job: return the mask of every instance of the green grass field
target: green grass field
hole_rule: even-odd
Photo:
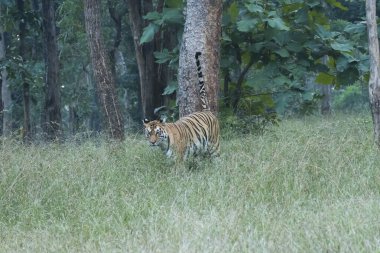
[[[70,143],[60,144],[23,146],[14,141],[2,140],[0,146],[0,252],[220,252],[380,252],[380,155],[372,140],[372,124],[370,116],[356,115],[341,115],[329,118],[309,117],[302,119],[285,120],[260,137],[254,135],[235,137],[233,133],[224,134],[221,157],[213,162],[201,162],[196,169],[176,168],[157,150],[152,150],[146,145],[142,135],[130,136],[123,145],[105,143],[101,141],[88,141],[81,144]]]

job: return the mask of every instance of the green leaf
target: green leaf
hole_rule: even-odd
[[[159,26],[153,23],[151,23],[146,27],[145,26],[144,31],[140,39],[140,44],[147,43],[153,40],[155,33],[159,30]]]
[[[288,31],[290,30],[288,26],[286,26],[286,25],[282,19],[278,17],[274,17],[276,18],[267,19],[266,21],[267,21],[269,26],[275,29]]]
[[[263,13],[264,11],[264,9],[259,5],[255,3],[251,3],[249,4],[245,4],[245,5],[249,12],[250,11],[252,13]]]
[[[342,43],[340,43],[336,41],[332,43],[331,42],[331,46],[334,50],[344,52],[349,52],[353,50],[353,46],[350,42],[346,41]]]
[[[172,58],[172,57],[169,51],[166,48],[164,49],[160,52],[154,52],[154,55],[156,59],[156,63],[162,64],[167,62],[171,60]]]
[[[346,57],[349,63],[355,62],[359,62],[361,60],[359,59],[352,54],[351,52],[347,52],[341,51],[341,54]]]
[[[319,37],[323,40],[327,40],[337,36],[341,33],[333,32],[332,32],[326,29],[325,27],[321,25],[317,25],[316,32]]]
[[[318,0],[312,0],[310,1],[306,1],[308,6],[312,8],[316,7],[316,6],[320,5],[320,1]]]
[[[183,1],[181,0],[166,0],[165,3],[168,7],[173,8],[182,9],[183,7]]]
[[[350,23],[345,27],[344,32],[351,34],[361,34],[365,32],[366,30],[366,25],[363,23],[354,23],[356,24]]]
[[[177,82],[173,81],[171,82],[166,86],[162,95],[168,95],[172,94],[177,90],[178,86]]]
[[[357,81],[359,77],[359,72],[357,68],[353,67],[350,67],[345,70],[345,71],[337,73],[337,85],[349,85],[355,83],[355,81]]]
[[[348,10],[348,8],[344,6],[339,2],[335,0],[326,0],[326,2],[330,4],[332,6],[340,9],[346,11]]]
[[[306,9],[307,8],[304,8],[300,10],[295,14],[295,23],[300,24],[306,24],[308,21],[308,13]]]
[[[298,42],[292,41],[290,42],[285,46],[287,50],[291,51],[292,52],[298,53],[302,51],[303,49],[301,45]]]
[[[244,19],[238,22],[237,23],[237,29],[242,32],[248,32],[252,31],[254,27],[258,24],[258,20],[256,19]]]
[[[289,57],[290,55],[288,51],[284,48],[280,48],[282,49],[276,50],[274,52],[284,58]]]
[[[336,68],[338,72],[342,72],[343,71],[348,67],[349,63],[346,57],[342,56],[341,56],[337,59],[336,64]]]
[[[289,32],[285,31],[280,32],[276,31],[275,35],[273,36],[273,40],[281,47],[283,47],[289,40]]]
[[[166,23],[182,24],[183,22],[183,15],[181,11],[179,9],[175,8],[166,8],[163,10],[162,17],[163,21]]]
[[[234,23],[235,23],[239,14],[239,10],[238,7],[237,2],[233,2],[230,6],[227,11],[231,18],[231,22]]]
[[[301,9],[304,5],[303,1],[299,1],[298,3],[288,3],[288,4],[283,6],[282,9],[282,10],[285,14],[296,13]]]
[[[250,52],[246,51],[241,55],[242,62],[245,64],[248,64],[251,58],[251,56]]]
[[[314,92],[310,91],[308,91],[303,93],[302,92],[302,96],[303,100],[308,101],[312,101],[314,97]]]
[[[367,55],[364,56],[360,58],[362,59],[360,59],[358,68],[361,73],[364,73],[369,72],[369,56]]]
[[[251,52],[258,53],[263,49],[266,44],[266,42],[257,42],[259,43],[254,43],[251,47],[250,49],[253,51]]]
[[[281,87],[285,85],[286,84],[291,84],[291,80],[285,76],[284,75],[280,75],[276,77],[273,80],[273,82],[276,86]]]
[[[324,72],[320,72],[316,77],[316,80],[315,81],[320,84],[326,85],[330,85],[334,83],[335,76],[334,78],[334,76]]]
[[[151,12],[149,12],[144,16],[143,17],[144,19],[152,21],[160,20],[162,17],[163,16],[159,13],[155,11]]]
[[[222,40],[231,42],[232,40],[230,36],[224,31],[222,31]]]

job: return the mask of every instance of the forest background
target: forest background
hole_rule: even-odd
[[[369,91],[374,64],[369,64],[378,53],[366,42],[377,41],[374,24],[367,40],[366,3],[375,6],[375,1],[344,0],[262,0],[220,1],[134,0],[117,1],[35,0],[0,0],[1,128],[0,151],[0,252],[338,252],[380,252],[380,169],[379,150],[374,143],[370,108],[380,116],[380,100],[369,101]],[[188,92],[197,85],[194,52],[200,46],[202,53],[201,62],[207,82],[211,74],[219,78],[207,83],[208,92],[221,123],[221,156],[213,161],[202,160],[188,166],[176,165],[161,152],[148,146],[141,130],[143,117],[166,117],[170,122],[187,113],[183,108],[194,110],[198,95]],[[198,30],[205,24],[210,25],[206,35],[221,38],[207,41],[221,44],[212,48],[212,55]],[[206,22],[202,13],[213,13],[214,7],[220,18],[221,32],[210,31],[217,23]],[[214,68],[212,56],[220,61],[220,68]],[[181,47],[186,40],[200,43],[186,44],[194,47]],[[192,30],[187,27],[190,16],[194,20]],[[186,81],[188,86],[184,95],[182,86]],[[215,3],[202,8],[205,3]]]
[[[368,93],[369,63],[365,17],[365,1],[312,0],[302,1],[295,0],[257,1],[246,0],[234,1],[229,0],[222,3],[222,26],[220,60],[220,86],[217,90],[219,113],[223,127],[230,127],[244,133],[259,131],[283,117],[316,113],[329,114],[334,110],[355,111],[368,108]],[[74,0],[56,1],[12,1],[2,0],[0,10],[2,42],[1,66],[2,74],[0,133],[5,136],[12,134],[22,139],[52,139],[71,136],[79,133],[89,135],[101,132],[106,127],[103,122],[101,92],[96,87],[89,47],[87,40],[83,5]],[[124,119],[122,127],[128,132],[138,131],[142,117],[155,118],[154,110],[160,109],[160,116],[174,120],[178,118],[178,66],[184,23],[184,3],[178,0],[136,1],[109,1],[101,1],[100,24],[106,52],[110,60],[109,64],[115,84],[114,89],[119,102],[119,109]],[[51,35],[56,35],[56,45],[52,45]]]

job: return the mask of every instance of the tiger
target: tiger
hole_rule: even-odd
[[[174,123],[167,123],[160,120],[156,120],[150,121],[146,119],[143,122],[145,135],[150,145],[160,147],[167,157],[171,157],[175,156],[178,160],[186,160],[190,157],[202,156],[211,158],[219,156],[220,152],[220,131],[219,122],[216,116],[211,112],[208,101],[200,60],[201,52],[196,52],[195,57],[197,71],[200,102],[201,100],[202,111],[195,112],[189,115],[182,117]]]

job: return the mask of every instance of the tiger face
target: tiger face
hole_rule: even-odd
[[[163,127],[163,123],[157,120],[152,121],[144,120],[144,131],[145,135],[148,140],[149,144],[152,146],[158,146],[162,145],[166,140],[167,142],[167,136],[166,132]]]

